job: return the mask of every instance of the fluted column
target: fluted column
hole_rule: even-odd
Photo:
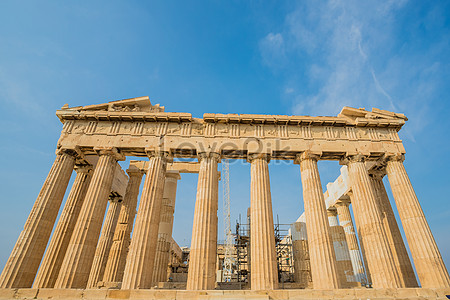
[[[304,152],[296,157],[296,163],[300,163],[304,205],[306,221],[306,225],[313,283],[314,289],[336,289],[340,287],[337,270],[336,258],[330,233],[326,208],[317,163],[319,157],[308,152]]]
[[[181,178],[178,171],[168,171],[166,174],[163,197],[163,204],[161,214],[161,218],[159,226],[158,237],[155,260],[153,275],[153,283],[164,282],[167,280],[168,271],[167,273],[169,261],[174,215],[176,197],[177,181]]]
[[[136,168],[131,168],[127,170],[129,178],[123,202],[121,208],[116,228],[114,234],[113,240],[105,270],[103,281],[111,283],[113,282],[117,283],[122,281],[127,256],[131,238],[130,236],[133,226],[134,219],[136,212],[137,201],[139,193],[139,187],[141,183],[144,172]]]
[[[403,164],[403,156],[397,155],[388,158],[387,163],[386,170],[393,194],[400,217],[416,268],[417,273],[422,287],[429,288],[446,287],[450,287],[450,278],[441,255],[414,190],[412,186]]]
[[[383,224],[382,220],[381,211],[368,173],[365,166],[364,161],[365,157],[361,155],[356,155],[347,158],[342,163],[348,164],[348,172],[353,194],[352,202],[357,229],[364,247],[365,254],[367,261],[367,266],[371,275],[372,282],[374,288],[394,288],[405,287],[396,268],[393,256]]]
[[[52,288],[56,281],[58,275],[72,235],[77,220],[87,192],[92,176],[92,166],[88,165],[81,166],[75,166],[75,170],[77,174],[66,202],[43,259],[35,280],[33,284],[33,288]]]
[[[416,287],[418,286],[416,278],[402,237],[391,205],[382,180],[383,174],[377,173],[370,175],[374,189],[381,211],[383,223],[385,227],[386,232],[391,250],[394,256],[394,261],[405,287]]]
[[[346,239],[349,250],[352,266],[356,282],[367,283],[367,279],[365,274],[364,267],[355,232],[349,208],[349,202],[345,201],[343,202],[339,202],[335,205],[336,207],[339,218],[339,223],[344,229]]]
[[[351,259],[343,227],[339,225],[337,217],[337,212],[335,208],[327,210],[328,219],[330,227],[330,233],[332,238],[336,259],[336,261],[341,287],[348,287],[350,282],[354,282],[354,275],[352,266]]]
[[[75,164],[75,153],[71,151],[57,151],[57,156],[36,200],[29,216],[6,264],[0,277],[0,288],[27,288],[31,287],[49,239],[55,221]]]
[[[102,281],[107,261],[111,247],[113,239],[114,233],[117,223],[122,203],[122,197],[114,195],[109,195],[109,205],[103,225],[99,240],[98,241],[89,277],[88,279],[87,288],[93,288],[98,287],[98,283]]]
[[[161,210],[165,175],[167,164],[167,152],[158,152],[149,154],[150,158],[139,207],[130,247],[125,266],[122,289],[143,289],[150,288],[152,283],[152,276],[156,251],[156,247]]]
[[[99,150],[99,159],[96,166],[78,219],[72,236],[59,274],[55,284],[55,288],[85,288],[87,283],[104,217],[108,199],[111,190],[114,174],[118,159],[124,159],[124,157],[118,153],[116,149],[108,149],[104,150]]]
[[[187,290],[209,290],[214,289],[216,276],[216,267],[217,237],[218,221],[217,215],[218,205],[218,176],[217,165],[219,161],[219,154],[215,153],[199,153],[200,168],[198,179],[197,192],[194,216],[193,224],[189,266],[187,284]]]
[[[269,175],[268,162],[270,158],[268,154],[252,154],[247,158],[251,164],[251,201],[250,210],[251,220],[250,225],[251,229],[250,233],[251,259],[251,290],[269,290],[278,288],[278,276],[276,254],[274,228],[272,206]]]

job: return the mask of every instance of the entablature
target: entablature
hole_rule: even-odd
[[[386,153],[395,153],[404,154],[404,148],[397,132],[407,119],[404,115],[375,109],[370,112],[345,106],[338,116],[324,117],[242,114],[215,114],[205,113],[202,119],[193,117],[188,113],[165,112],[158,106],[152,106],[148,97],[142,97],[110,102],[105,104],[72,108],[65,106],[56,113],[64,125],[57,147],[78,147],[90,154],[97,147],[105,146],[117,147],[124,155],[146,156],[146,149],[153,147],[163,147],[165,151],[171,152],[174,157],[193,157],[204,151],[212,151],[220,153],[223,157],[234,158],[246,158],[249,153],[269,153],[272,159],[294,159],[299,152],[310,151],[320,153],[321,159],[338,160],[346,155],[360,153],[369,156],[369,159],[378,159]]]

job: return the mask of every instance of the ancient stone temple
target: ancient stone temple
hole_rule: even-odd
[[[408,119],[402,114],[376,109],[369,110],[346,107],[336,116],[325,117],[205,113],[202,118],[194,118],[188,113],[165,112],[164,107],[152,104],[147,96],[94,105],[70,107],[66,104],[55,113],[63,125],[56,149],[56,157],[22,231],[0,276],[0,299],[52,298],[91,299],[117,299],[150,298],[167,299],[204,297],[293,299],[298,298],[440,298],[450,293],[450,277],[404,166],[405,150],[397,133]],[[217,281],[218,260],[217,246],[219,186],[220,174],[218,167],[224,158],[241,159],[249,164],[251,180],[250,193],[249,279],[247,291],[220,290]],[[291,227],[296,289],[282,289],[278,272],[268,164],[270,160],[287,160],[299,165],[305,211]],[[188,252],[182,250],[172,238],[177,185],[184,173],[198,173],[198,179],[191,247]],[[343,164],[340,177],[323,191],[318,168],[318,160],[335,160]],[[401,223],[397,222],[382,179],[388,177]],[[117,164],[127,157],[140,157],[139,161],[132,160],[125,171]],[[174,277],[184,278],[184,284],[170,285],[170,290],[162,283],[174,281]],[[399,227],[404,230],[411,254],[410,258]],[[184,252],[189,253],[189,264],[183,263]],[[74,172],[75,179],[68,192],[67,187]],[[171,275],[169,268],[184,270]],[[62,206],[65,193],[69,196]],[[180,163],[180,158],[192,160]]]

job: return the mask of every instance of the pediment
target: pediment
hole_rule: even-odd
[[[107,103],[93,105],[73,107],[71,109],[67,104],[62,107],[61,110],[73,110],[81,112],[84,111],[98,111],[121,112],[164,112],[164,107],[158,104],[152,105],[148,96],[140,97],[121,100],[107,102]]]
[[[363,108],[354,108],[345,106],[340,112],[339,117],[347,117],[354,120],[358,118],[373,119],[398,120],[402,120],[407,121],[408,119],[404,114],[391,112],[392,111],[383,110],[376,108],[372,108],[372,111],[368,111]]]

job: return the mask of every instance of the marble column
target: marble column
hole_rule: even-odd
[[[215,275],[216,265],[217,239],[218,221],[217,213],[218,207],[218,183],[219,181],[217,167],[220,158],[218,153],[199,153],[200,168],[198,179],[197,192],[194,216],[193,224],[189,266],[187,284],[187,290],[211,290],[215,288],[216,274]]]
[[[22,231],[0,276],[0,288],[30,288],[35,278],[40,263],[43,256],[62,202],[67,187],[74,167],[76,153],[73,151],[57,151],[56,158],[38,196]]]
[[[153,275],[153,283],[163,282],[167,281],[167,272],[169,261],[174,215],[176,196],[177,182],[181,177],[178,171],[167,171],[165,181],[163,197],[163,204],[161,214],[161,218],[159,226],[158,237],[155,260]]]
[[[404,286],[399,274],[396,268],[393,256],[383,224],[382,220],[381,211],[368,173],[365,166],[365,157],[361,155],[347,157],[342,163],[347,163],[350,183],[353,193],[352,202],[357,229],[361,239],[361,244],[363,245],[367,262],[367,266],[369,270],[374,288],[399,288]]]
[[[109,197],[109,205],[98,242],[88,280],[87,288],[94,288],[98,287],[98,283],[102,281],[107,261],[113,240],[114,233],[117,223],[122,203],[122,197],[120,196],[111,194]]]
[[[268,162],[271,158],[266,154],[250,154],[247,159],[251,164],[251,185],[250,224],[251,268],[250,272],[251,280],[251,290],[272,290],[278,288],[278,277],[274,229],[272,206],[269,173]]]
[[[118,283],[122,281],[126,260],[131,239],[130,235],[133,228],[133,224],[136,212],[137,201],[139,193],[139,189],[144,172],[136,168],[131,168],[127,170],[129,178],[123,202],[121,208],[116,228],[114,234],[113,240],[105,270],[103,281],[106,283]]]
[[[339,223],[344,229],[346,239],[348,247],[355,279],[358,282],[365,284],[367,283],[367,276],[366,278],[363,262],[356,235],[354,227],[349,208],[349,201],[343,201],[339,202],[335,205],[336,207],[339,219]]]
[[[370,174],[370,175],[378,203],[381,210],[382,218],[385,229],[391,250],[394,256],[394,261],[405,287],[418,287],[417,281],[402,237],[391,205],[382,180],[383,175],[378,172],[375,174]]]
[[[301,155],[297,155],[296,162],[300,164],[302,185],[303,189],[303,197],[306,221],[311,268],[313,284],[314,289],[336,289],[340,287],[338,276],[335,254],[329,228],[327,213],[317,163],[319,156],[304,151]]]
[[[130,247],[126,262],[123,279],[122,289],[147,289],[151,287],[158,232],[161,212],[162,200],[165,176],[166,173],[168,152],[157,152],[155,153],[149,153],[149,163],[139,207]]]
[[[337,218],[337,212],[335,208],[327,210],[328,219],[330,227],[330,232],[332,239],[335,253],[339,279],[341,287],[350,287],[349,282],[354,282],[354,275],[348,246],[346,240],[345,233],[343,227],[339,225],[339,222]]]
[[[107,205],[108,197],[111,191],[117,160],[121,160],[125,158],[117,152],[117,149],[109,149],[99,150],[99,159],[96,166],[78,219],[72,236],[59,274],[55,284],[55,288],[85,288],[87,283],[102,225]]]
[[[53,288],[60,270],[65,255],[76,223],[85,198],[86,193],[90,183],[92,175],[92,166],[88,165],[74,166],[77,174],[65,204],[62,212],[47,249],[38,272],[35,280],[33,284],[33,288]]]
[[[450,287],[450,278],[438,248],[419,202],[403,164],[404,157],[400,155],[388,157],[387,161],[386,170],[396,204],[404,230],[411,252],[411,253],[422,288],[437,288]]]

